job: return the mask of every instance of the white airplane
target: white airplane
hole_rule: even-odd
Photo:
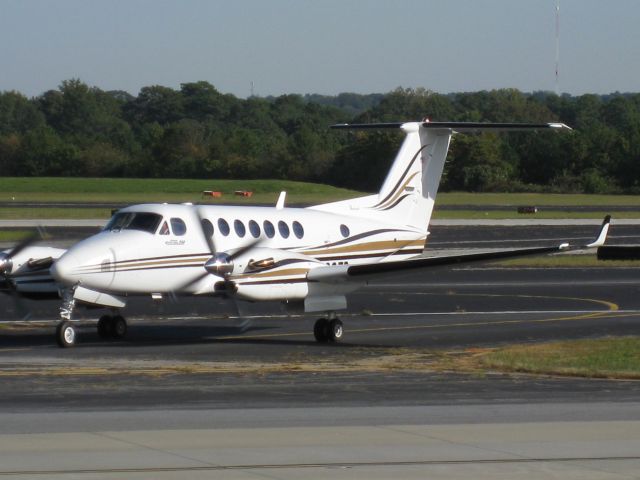
[[[13,294],[59,295],[62,300],[56,338],[61,347],[73,346],[77,338],[72,315],[76,302],[111,308],[115,314],[102,316],[98,322],[98,332],[102,338],[123,338],[128,324],[118,312],[131,296],[151,296],[157,299],[172,295],[221,295],[244,301],[277,301],[302,304],[305,312],[326,312],[315,324],[313,333],[318,342],[335,342],[343,338],[343,325],[334,312],[347,308],[346,295],[373,278],[383,275],[402,274],[411,269],[443,267],[464,263],[595,247],[604,243],[609,223],[606,218],[596,241],[588,245],[573,247],[567,244],[545,247],[427,258],[421,256],[429,234],[428,227],[451,137],[455,133],[543,129],[565,130],[570,128],[560,123],[530,124],[436,122],[419,122],[332,126],[339,129],[401,129],[406,135],[379,193],[354,199],[301,208],[285,208],[283,193],[274,207],[176,204],[146,204],[130,206],[116,212],[103,230],[66,250],[32,246],[32,238],[0,255],[0,267]]]

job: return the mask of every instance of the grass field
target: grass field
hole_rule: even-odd
[[[287,191],[287,203],[299,205],[317,204],[360,196],[366,193],[319,184],[274,180],[209,180],[163,179],[63,178],[24,178],[0,177],[0,202],[96,202],[114,204],[128,204],[152,202],[162,202],[177,203],[186,202],[220,204],[230,203],[243,204],[275,204],[280,191]],[[606,214],[612,214],[616,218],[640,218],[640,196],[612,195],[509,194],[447,192],[438,194],[434,218],[445,219],[578,218],[601,218]],[[26,209],[15,209],[5,206],[0,209],[0,218],[107,218],[111,212],[107,209],[82,211],[70,209],[63,210],[45,209],[30,212]],[[565,211],[545,211],[543,206],[596,206],[600,210],[593,212]],[[444,210],[437,208],[448,205],[500,206],[505,207],[497,210]],[[517,206],[530,205],[540,207],[540,213],[525,215],[517,213]],[[248,190],[254,192],[250,199],[233,195],[236,190]],[[204,190],[219,191],[224,194],[221,198],[202,196]],[[638,206],[638,211],[616,211],[614,206]]]
[[[640,338],[634,337],[616,337],[610,338],[564,341],[540,344],[524,345],[514,345],[498,349],[476,357],[477,366],[487,369],[511,372],[521,372],[539,374],[562,375],[598,378],[611,378],[640,379]]]
[[[300,182],[271,180],[205,180],[171,179],[53,178],[22,178],[2,177],[0,181],[0,202],[94,202],[117,203],[170,202],[252,203],[275,203],[281,191],[287,191],[288,202],[309,204],[326,202],[359,196],[360,192],[324,185]],[[222,199],[202,196],[204,190],[219,191],[223,193]],[[239,197],[232,193],[237,190],[246,190],[254,192],[251,198]]]

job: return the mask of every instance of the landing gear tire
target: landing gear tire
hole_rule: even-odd
[[[101,339],[106,339],[113,338],[114,325],[113,324],[112,317],[108,315],[104,315],[98,320],[97,329],[98,334]]]
[[[336,318],[328,322],[328,330],[327,328],[328,336],[328,340],[331,342],[339,342],[343,338],[344,332],[343,324],[340,320]]]
[[[122,316],[118,315],[118,316],[113,317],[112,321],[113,329],[112,337],[115,339],[120,339],[124,338],[127,332],[127,325],[126,321]]]
[[[103,339],[113,339],[117,340],[125,337],[128,328],[126,320],[122,316],[118,315],[116,316],[104,315],[98,320],[97,329],[99,337]]]
[[[344,333],[343,323],[337,318],[330,320],[326,318],[322,318],[317,320],[314,326],[314,336],[317,342],[322,343],[336,343],[342,340]]]
[[[320,318],[315,322],[314,327],[313,333],[315,338],[318,343],[327,343],[329,340],[329,320],[326,318]]]
[[[75,346],[76,337],[76,333],[75,329],[71,323],[64,321],[59,324],[56,329],[56,339],[59,346],[63,348],[69,348]]]

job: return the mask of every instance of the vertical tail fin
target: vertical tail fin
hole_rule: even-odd
[[[431,217],[452,133],[451,129],[428,129],[423,127],[421,123],[405,123],[400,128],[405,131],[406,136],[378,195],[378,201],[370,208],[379,212],[385,212],[397,222],[422,230],[426,230]]]
[[[406,136],[395,158],[379,193],[376,195],[311,207],[320,210],[353,214],[356,209],[359,216],[407,226],[426,232],[430,221],[451,138],[454,133],[475,133],[487,130],[498,131],[514,131],[544,129],[571,129],[562,123],[529,124],[509,123],[434,122],[433,122],[419,122],[372,124],[351,124],[335,125],[331,128],[346,129],[378,129],[399,128],[405,132]]]

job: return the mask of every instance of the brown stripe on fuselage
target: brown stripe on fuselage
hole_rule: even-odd
[[[300,252],[306,255],[315,256],[327,255],[331,254],[340,253],[359,252],[371,250],[377,250],[400,249],[407,247],[418,246],[424,247],[426,238],[408,241],[385,241],[369,242],[341,247],[333,248],[319,249]]]

